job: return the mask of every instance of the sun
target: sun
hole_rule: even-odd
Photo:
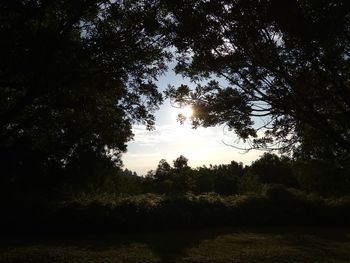
[[[172,115],[172,120],[175,122],[173,123],[187,124],[185,123],[190,124],[192,117],[193,119],[194,112],[191,106],[187,105],[188,106],[178,107],[173,107],[171,111]]]
[[[191,106],[186,106],[184,107],[179,109],[178,114],[182,114],[186,119],[190,119],[193,115],[193,110]]]

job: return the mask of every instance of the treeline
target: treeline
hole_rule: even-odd
[[[188,163],[188,159],[182,155],[173,161],[172,165],[163,159],[159,161],[157,168],[148,172],[146,176],[142,177],[137,175],[127,169],[115,171],[104,178],[104,182],[98,187],[91,186],[90,191],[97,193],[111,193],[123,196],[151,193],[157,194],[174,195],[180,195],[188,193],[197,194],[195,195],[213,192],[223,196],[244,194],[249,193],[261,193],[262,189],[267,185],[279,185],[287,188],[291,188],[327,197],[332,196],[341,196],[350,194],[350,180],[347,169],[336,169],[330,164],[325,161],[311,161],[305,162],[284,156],[280,156],[269,153],[264,153],[261,158],[256,160],[249,166],[245,166],[241,163],[233,161],[229,164],[203,166],[195,168],[191,168]]]
[[[315,194],[325,197],[338,197],[350,194],[350,171],[345,167],[339,167],[326,160],[304,160],[300,158],[290,158],[269,153],[265,153],[250,165],[246,165],[233,161],[227,164],[203,166],[194,168],[190,167],[187,158],[181,155],[171,163],[163,159],[159,163],[155,170],[151,170],[145,176],[138,176],[135,172],[112,165],[105,166],[101,165],[92,166],[88,163],[82,164],[77,169],[71,170],[59,177],[53,174],[47,178],[29,176],[20,181],[9,182],[1,184],[1,195],[6,199],[11,200],[15,199],[20,200],[33,199],[38,201],[47,199],[56,200],[66,200],[82,195],[91,196],[105,194],[122,197],[151,193],[170,196],[176,196],[190,193],[196,195],[210,193],[215,193],[223,196],[236,195],[242,195],[252,193],[261,193],[263,188],[270,185],[278,185],[288,189],[294,189],[302,191],[308,194]]]
[[[258,226],[275,225],[348,225],[350,221],[349,178],[346,170],[335,170],[321,162],[304,162],[286,157],[267,153],[247,167],[234,161],[229,164],[204,166],[192,169],[188,164],[188,159],[183,156],[178,157],[171,165],[166,160],[161,160],[156,169],[148,172],[146,176],[139,176],[134,172],[116,167],[101,175],[98,180],[92,181],[83,188],[67,188],[55,199],[47,198],[40,192],[29,195],[24,192],[22,195],[17,194],[15,199],[1,199],[3,216],[0,220],[0,231],[14,233],[73,233],[137,231],[149,231],[181,227],[202,227],[254,225]]]

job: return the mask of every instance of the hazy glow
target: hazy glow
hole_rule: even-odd
[[[182,154],[189,159],[189,165],[194,168],[199,166],[213,164],[226,164],[231,162],[232,160],[246,164],[250,164],[252,160],[256,159],[262,152],[252,151],[246,154],[244,154],[236,149],[228,146],[222,142],[233,143],[234,138],[224,133],[222,127],[204,128],[193,129],[189,123],[182,124],[176,123],[171,123],[163,125],[158,125],[154,131],[147,131],[145,127],[141,126],[135,126],[132,131],[135,135],[134,140],[128,144],[128,151],[123,157],[123,161],[126,168],[136,171],[140,175],[144,175],[150,170],[155,170],[160,159],[165,159],[170,163]]]
[[[235,148],[225,145],[224,142],[228,144],[233,144],[237,146],[243,146],[236,142],[237,138],[234,134],[225,132],[222,126],[217,127],[193,129],[189,121],[186,121],[181,125],[177,120],[178,115],[181,114],[188,119],[193,115],[193,111],[191,107],[177,108],[171,105],[170,101],[166,101],[156,113],[156,130],[152,131],[147,131],[145,126],[135,125],[133,127],[134,139],[128,143],[128,151],[123,156],[124,167],[137,172],[140,175],[145,175],[149,170],[156,169],[158,163],[161,159],[165,159],[170,163],[182,154],[189,159],[189,166],[195,167],[212,164],[221,164],[230,163],[232,160],[249,164],[262,153],[258,151],[251,151],[245,154]],[[161,90],[166,88],[169,83],[176,87],[182,84],[193,86],[193,84],[187,80],[175,75],[171,70],[158,80],[158,85]],[[169,68],[173,67],[169,64]]]
[[[180,115],[185,116],[186,120],[181,126],[190,126],[190,118],[191,118],[193,114],[193,108],[192,110],[191,106],[186,106],[181,108],[172,106],[171,105],[169,110],[168,108],[168,110],[171,116],[171,119],[167,123],[171,122],[171,124],[176,125],[180,124],[179,123],[178,118]]]
[[[193,108],[192,110],[191,106],[185,106],[184,108],[180,108],[178,111],[178,114],[181,114],[188,119],[192,117],[193,113]]]

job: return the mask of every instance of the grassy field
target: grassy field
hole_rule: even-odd
[[[350,262],[350,228],[318,228],[276,227],[274,228],[252,228],[218,229],[184,230],[152,233],[132,234],[68,236],[12,237],[1,237],[0,262],[87,262],[172,262],[286,262]]]

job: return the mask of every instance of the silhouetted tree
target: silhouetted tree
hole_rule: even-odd
[[[178,88],[171,87],[166,94],[175,102],[191,104],[194,110],[192,121],[194,126],[211,126],[225,123],[243,139],[252,141],[248,148],[279,149],[287,151],[310,140],[309,151],[316,151],[324,146],[327,151],[335,156],[350,151],[350,77],[350,48],[350,1],[329,1],[265,0],[261,1],[247,0],[211,0],[171,1],[163,0],[164,6],[169,12],[167,29],[179,53],[177,71],[196,80],[217,76],[226,80],[227,85],[212,81],[204,85],[198,85],[193,91],[183,85]],[[255,124],[255,117],[261,117],[266,121],[259,128]],[[258,129],[264,131],[264,136],[258,136]]]
[[[336,164],[332,158],[330,160],[322,159],[311,159],[309,158],[305,159],[299,158],[294,164],[293,171],[299,183],[301,189],[305,191],[315,193],[324,196],[340,196],[349,195],[350,191],[350,187],[349,168],[340,166],[341,165]]]
[[[172,169],[170,165],[165,159],[161,159],[159,162],[159,163],[155,172],[155,178],[160,179],[170,178],[169,177],[171,172],[171,168]]]
[[[160,193],[164,193],[168,194],[172,192],[173,184],[173,170],[169,163],[164,159],[161,159],[155,171],[152,176],[154,178],[153,183],[155,192]]]
[[[26,187],[33,184],[43,189],[69,174],[72,179],[79,178],[75,184],[79,186],[81,179],[76,175],[81,174],[92,176],[93,171],[86,167],[120,164],[120,153],[126,150],[126,142],[132,138],[131,123],[140,122],[151,128],[154,124],[153,112],[163,99],[154,82],[156,76],[164,70],[168,53],[164,51],[165,38],[159,36],[156,30],[158,26],[158,15],[152,1],[109,1],[105,0],[51,1],[1,1],[0,6],[1,39],[0,48],[0,146],[1,184],[18,183]]]
[[[175,170],[180,172],[185,170],[189,168],[188,163],[188,159],[182,155],[180,155],[177,159],[173,161],[174,167]]]
[[[213,173],[212,174],[212,170],[205,166],[203,166],[197,168],[194,174],[195,180],[194,192],[198,194],[199,193],[214,192],[214,187],[215,177]]]
[[[242,163],[238,163],[234,161],[227,165],[223,165],[215,166],[212,169],[215,176],[214,187],[214,191],[220,194],[224,195],[228,195],[237,194],[238,192],[238,185],[240,180],[243,175],[243,167]]]
[[[284,185],[288,187],[298,187],[298,183],[296,178],[293,173],[292,160],[286,157],[280,157],[274,154],[268,153],[264,153],[261,157],[253,162],[249,168],[249,172],[256,176],[261,183],[266,184],[279,184]]]

